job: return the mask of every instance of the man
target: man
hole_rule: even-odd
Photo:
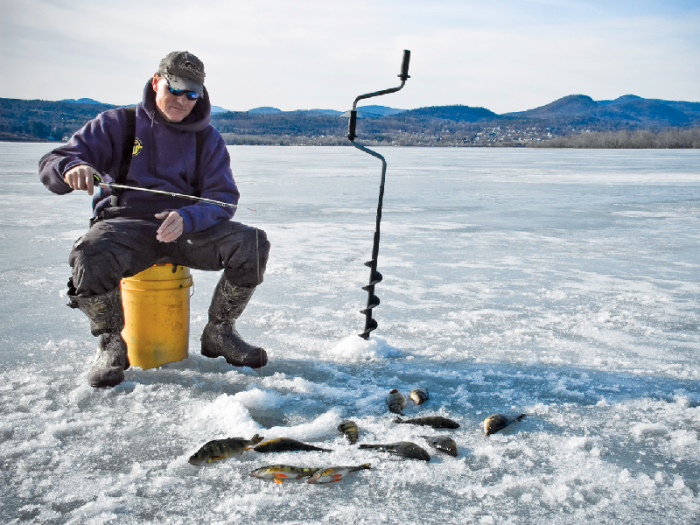
[[[123,371],[129,367],[126,344],[121,335],[124,324],[120,287],[121,278],[134,275],[158,263],[171,263],[202,270],[224,271],[214,293],[206,326],[201,337],[201,353],[210,358],[222,356],[233,366],[263,367],[268,362],[265,350],[245,342],[235,329],[235,323],[263,278],[270,246],[263,231],[231,221],[234,208],[142,191],[101,189],[93,199],[94,214],[89,231],[75,243],[69,257],[73,275],[68,283],[69,306],[80,309],[89,318],[92,334],[101,338],[87,378],[92,387],[116,386],[124,379]],[[76,133],[69,142],[44,156],[40,162],[40,178],[48,189],[61,195],[78,189],[93,194],[97,176],[108,181],[118,181],[129,186],[195,196],[235,205],[240,197],[231,172],[229,155],[221,136],[210,124],[210,102],[204,83],[205,74],[202,62],[190,52],[172,52],[161,61],[157,72],[145,87],[142,101],[131,114],[124,107],[104,112]]]

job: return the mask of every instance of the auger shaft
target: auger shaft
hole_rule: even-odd
[[[409,77],[408,72],[410,57],[410,50],[404,50],[401,72],[398,76],[401,80],[400,86],[358,96],[355,100],[350,115],[348,138],[356,148],[377,158],[382,162],[382,172],[381,176],[373,246],[371,260],[364,264],[370,268],[369,284],[362,289],[368,292],[367,304],[365,309],[361,311],[365,316],[365,326],[364,331],[358,335],[364,339],[368,339],[371,332],[376,329],[378,325],[372,314],[373,309],[380,304],[379,298],[375,295],[374,290],[376,284],[382,281],[382,275],[377,270],[377,262],[379,250],[380,230],[387,163],[383,156],[372,150],[354,142],[356,136],[355,132],[357,117],[357,103],[361,100],[373,97],[396,92],[403,88],[406,81]]]

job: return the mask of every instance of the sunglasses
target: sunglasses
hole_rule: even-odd
[[[197,100],[200,98],[200,94],[194,91],[180,90],[172,88],[166,78],[167,83],[169,92],[173,95],[178,97],[184,94],[188,100]]]

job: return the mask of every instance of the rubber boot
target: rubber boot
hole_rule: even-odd
[[[239,318],[254,293],[255,287],[242,287],[231,284],[224,274],[217,285],[208,314],[208,322],[201,337],[201,352],[204,356],[214,358],[223,356],[230,365],[237,366],[245,366],[253,368],[260,368],[266,365],[268,361],[267,354],[263,348],[253,346],[244,341],[235,328],[235,320]]]
[[[68,306],[79,309],[89,318],[92,335],[100,337],[97,351],[92,361],[88,377],[89,384],[93,387],[113,387],[125,380],[123,371],[129,368],[129,363],[126,344],[121,335],[124,325],[124,317],[120,290],[118,286],[112,291],[95,296],[87,297],[81,297],[69,295],[70,302]]]

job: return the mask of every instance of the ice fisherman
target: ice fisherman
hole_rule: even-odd
[[[122,278],[134,275],[158,263],[170,263],[208,271],[224,270],[216,287],[201,340],[201,354],[214,358],[223,356],[230,365],[258,368],[268,364],[265,349],[247,343],[236,331],[235,324],[258,285],[262,283],[270,246],[264,231],[232,221],[234,208],[141,191],[102,188],[93,196],[93,218],[88,232],[75,242],[68,258],[73,273],[68,283],[69,306],[81,310],[89,318],[92,335],[100,337],[98,348],[90,367],[88,381],[92,387],[113,387],[124,380],[124,370],[129,367],[126,344],[120,333],[125,325],[119,284]],[[93,195],[96,184],[94,176],[128,185],[201,197],[235,205],[240,197],[230,166],[230,158],[222,137],[210,124],[210,100],[206,89],[204,65],[195,55],[185,52],[170,52],[160,63],[157,72],[144,88],[142,101],[132,110],[120,108],[103,112],[74,134],[66,144],[45,155],[39,162],[40,179],[49,190],[59,195],[80,189]]]

